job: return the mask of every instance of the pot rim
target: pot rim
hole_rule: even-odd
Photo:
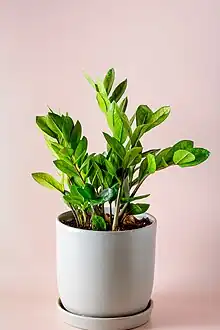
[[[121,231],[97,231],[79,228],[71,227],[61,222],[60,219],[62,217],[67,217],[70,213],[72,216],[72,212],[70,211],[65,211],[58,216],[56,220],[56,223],[64,227],[69,231],[72,232],[85,233],[104,235],[121,235],[138,231],[151,229],[153,227],[157,225],[157,221],[155,217],[149,213],[147,212],[137,215],[138,219],[140,217],[149,217],[151,224],[144,227],[133,229]]]

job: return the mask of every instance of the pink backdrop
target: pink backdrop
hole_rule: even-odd
[[[82,76],[83,69],[95,77],[104,74],[109,67],[115,66],[119,80],[128,77],[129,111],[130,115],[138,104],[145,103],[154,108],[169,104],[172,108],[172,116],[161,126],[144,137],[145,148],[166,147],[183,138],[194,139],[198,146],[204,146],[211,150],[212,155],[209,161],[199,167],[185,170],[177,168],[169,169],[155,175],[145,185],[141,191],[152,194],[150,211],[158,218],[158,237],[154,297],[156,304],[152,327],[156,329],[181,329],[200,328],[206,324],[208,329],[217,327],[217,312],[220,290],[219,188],[220,184],[219,168],[220,164],[219,147],[220,95],[219,91],[220,77],[219,59],[220,53],[219,37],[220,29],[220,0],[158,0],[150,1],[52,0],[0,0],[1,49],[0,54],[0,107],[1,167],[0,276],[0,327],[5,330],[18,329],[29,329],[32,320],[37,328],[59,329],[67,327],[56,322],[55,302],[56,290],[55,265],[55,216],[65,209],[58,193],[45,190],[33,182],[30,176],[31,172],[41,170],[53,173],[50,154],[41,135],[35,126],[35,115],[45,113],[47,104],[70,114],[81,121],[90,142],[90,151],[98,152],[105,146],[101,132],[108,129],[105,120],[96,103],[93,91]]]

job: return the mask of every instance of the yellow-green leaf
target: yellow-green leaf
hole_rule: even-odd
[[[33,173],[32,176],[34,180],[43,186],[48,188],[50,189],[54,189],[58,190],[63,193],[64,191],[63,185],[61,184],[54,178],[49,174],[41,172],[36,172],[38,173]]]

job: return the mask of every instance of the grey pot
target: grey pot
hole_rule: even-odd
[[[149,214],[140,215],[141,219],[144,216],[151,220],[151,225],[138,229],[119,232],[112,232],[90,231],[70,227],[60,222],[60,219],[68,219],[72,216],[71,212],[66,212],[59,216],[56,223],[57,247],[57,275],[58,291],[62,304],[66,310],[76,315],[83,315],[88,317],[103,318],[125,317],[139,313],[145,310],[150,300],[152,291],[154,274],[155,254],[156,219]]]

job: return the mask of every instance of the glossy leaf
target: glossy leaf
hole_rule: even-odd
[[[153,114],[152,110],[146,105],[141,105],[137,108],[136,115],[136,124],[137,126],[145,124],[147,124],[151,118]]]
[[[149,174],[153,174],[156,170],[156,163],[155,156],[153,154],[149,153],[148,155],[147,153],[147,157],[148,163],[147,171]]]
[[[47,123],[49,128],[57,134],[57,135],[62,136],[62,131],[63,121],[62,117],[54,113],[49,112],[47,116]]]
[[[56,139],[57,138],[57,134],[51,130],[48,126],[47,121],[47,117],[45,116],[37,116],[36,119],[36,123],[41,130],[45,133],[51,137]]]
[[[125,112],[127,108],[128,102],[128,97],[125,97],[122,101],[120,105],[120,110],[123,112]]]
[[[129,167],[137,156],[141,153],[142,149],[141,147],[135,147],[126,152],[126,154],[123,160],[122,166],[125,168]]]
[[[111,96],[109,99],[110,99],[110,102],[114,102],[112,101],[118,102],[124,93],[127,87],[127,79],[126,79],[123,81],[116,87]]]
[[[186,150],[191,152],[191,151],[193,148],[194,142],[190,140],[182,140],[178,142],[172,146],[166,156],[166,161],[168,162],[172,161],[173,155],[174,155],[175,151],[180,150]]]
[[[71,133],[71,137],[70,138],[71,142],[71,146],[74,151],[76,149],[81,138],[81,136],[82,130],[81,125],[79,121],[77,121]]]
[[[92,176],[92,182],[91,182],[93,185],[94,183],[96,187],[97,188],[102,185],[103,181],[103,177],[102,172],[100,168],[96,162],[93,162],[94,174]],[[97,180],[96,185],[95,182],[95,180]]]
[[[105,231],[107,226],[106,227],[106,223],[104,219],[103,218],[103,217],[97,215],[93,215],[91,219],[92,229],[94,231]]]
[[[131,140],[132,146],[134,146],[138,143],[140,138],[146,133],[144,132],[147,132],[149,126],[147,125],[149,124],[145,124],[137,126],[132,135]]]
[[[165,106],[159,109],[154,113],[153,114],[148,124],[148,128],[147,131],[148,131],[162,123],[162,122],[166,120],[170,113],[170,108],[169,106]]]
[[[182,163],[184,164],[178,164],[182,167],[186,167],[199,165],[200,164],[207,160],[208,156],[209,158],[210,153],[207,149],[201,148],[193,148],[191,151],[191,153],[195,156],[195,160],[194,161],[186,162]]]
[[[149,174],[153,174],[156,170],[156,161],[155,156],[151,154],[147,154],[147,157],[142,161],[139,172],[139,176],[138,178],[140,182],[145,176],[147,176]]]
[[[77,147],[74,155],[76,162],[78,162],[81,157],[86,154],[87,150],[88,142],[86,137],[84,135],[83,137],[79,143]]]
[[[96,89],[96,85],[92,78],[86,73],[84,73],[84,76],[92,87],[95,89]]]
[[[52,152],[54,153],[56,157],[60,157],[58,155],[60,151],[63,147],[63,146],[58,143],[49,141],[47,141],[47,143]]]
[[[186,150],[178,150],[174,153],[173,160],[176,165],[183,165],[184,163],[188,163],[194,161],[195,159],[195,155],[190,152]]]
[[[33,173],[32,176],[34,180],[43,186],[48,188],[50,189],[54,189],[58,190],[63,193],[64,191],[63,185],[61,184],[54,178],[49,174],[41,172],[37,172],[39,173]]]
[[[107,106],[105,101],[102,95],[98,92],[97,91],[96,97],[98,104],[102,112],[107,113]]]
[[[92,201],[93,205],[103,204],[110,201],[110,202],[115,200],[117,196],[117,189],[115,188],[108,188],[106,189],[105,189],[101,192],[97,198]]]
[[[91,201],[95,199],[96,199],[96,195],[94,187],[90,184],[86,183],[84,187],[82,187],[78,188],[78,192],[83,196],[85,200]]]
[[[145,194],[147,195],[143,195],[132,197],[123,198],[121,199],[123,203],[125,203],[135,201],[137,200],[144,199],[150,196],[150,194]]]
[[[125,149],[121,143],[116,139],[113,137],[112,137],[106,133],[103,133],[106,140],[109,145],[113,150],[120,158],[120,159],[124,160],[122,159],[124,158],[126,153]]]
[[[133,161],[132,160],[131,166],[134,166],[140,163],[142,159],[142,156],[141,155],[137,155]]]
[[[124,113],[122,113],[118,106],[114,101],[109,108],[108,110],[107,117],[108,124],[110,128],[113,133],[113,135],[116,139],[122,143],[124,143],[128,135],[131,135],[131,130],[127,117]]]
[[[128,210],[129,214],[135,215],[140,214],[141,214],[145,213],[148,209],[150,205],[148,204],[137,203],[137,204],[130,203],[128,207]]]
[[[108,172],[113,176],[117,175],[116,174],[116,170],[112,163],[107,159],[105,157],[105,165]]]
[[[74,168],[73,166],[72,166],[67,162],[63,160],[55,160],[54,163],[57,168],[62,172],[66,174],[67,174],[67,176],[71,178],[72,176],[73,178],[73,176],[78,174]]]
[[[108,96],[112,88],[115,78],[115,71],[112,67],[111,69],[109,69],[104,79],[104,86],[107,94]]]
[[[77,188],[74,186],[71,187],[71,192],[69,193],[65,193],[64,197],[63,197],[65,201],[66,202],[72,206],[78,206],[80,207],[84,204],[84,200],[82,196],[77,192]]]
[[[79,187],[83,186],[84,184],[84,182],[81,177],[78,173],[76,173],[72,176],[71,181],[72,183]]]
[[[166,167],[168,167],[163,165],[167,165],[168,162],[172,161],[172,153],[170,157],[170,152],[172,148],[173,147],[169,147],[167,148],[166,148],[160,151],[156,156],[156,160],[157,168]],[[165,160],[165,164],[164,162]]]
[[[72,118],[67,115],[67,116],[64,117],[63,121],[63,125],[62,130],[63,136],[66,142],[69,143],[70,141],[71,133],[73,129],[74,125]]]
[[[151,149],[149,150],[148,150],[142,153],[142,157],[146,157],[148,153],[149,154],[150,153],[156,156],[156,154],[158,154],[159,153],[161,149]]]

